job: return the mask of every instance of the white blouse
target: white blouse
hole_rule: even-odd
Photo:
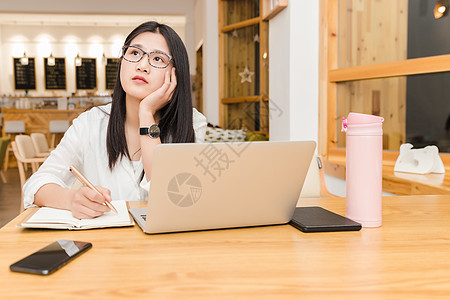
[[[73,120],[73,124],[67,131],[59,144],[42,165],[37,172],[32,175],[23,187],[24,195],[24,207],[27,208],[33,205],[35,193],[45,184],[54,183],[66,188],[71,188],[76,179],[69,170],[69,166],[74,165],[91,183],[110,189],[112,200],[125,200],[129,201],[142,200],[147,200],[150,183],[145,178],[138,184],[143,168],[142,160],[134,162],[123,156],[116,164],[112,171],[108,168],[108,159],[106,145],[106,137],[111,103],[82,113],[78,118]],[[197,142],[204,142],[207,124],[206,118],[194,108],[193,113],[193,125]]]

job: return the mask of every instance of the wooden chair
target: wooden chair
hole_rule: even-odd
[[[41,157],[48,157],[51,149],[49,148],[47,140],[44,134],[42,133],[31,133],[31,138],[36,154],[36,156]]]
[[[310,198],[327,197],[331,197],[336,196],[329,192],[326,186],[323,167],[322,160],[321,156],[317,155],[312,159],[304,184],[301,193],[300,198]]]
[[[69,121],[67,120],[52,120],[50,121],[49,122],[49,131],[52,135],[51,143],[50,147],[53,148],[55,148],[56,140],[56,134],[62,134],[66,132],[70,125]]]
[[[7,183],[7,182],[3,168],[3,164],[5,163],[5,158],[8,153],[7,154],[8,147],[10,143],[11,139],[6,137],[2,137],[1,139],[0,137],[0,176],[3,183]]]
[[[32,173],[36,172],[39,167],[39,165],[45,161],[46,157],[37,157],[34,148],[32,141],[30,136],[24,135],[16,136],[15,141],[11,143],[14,154],[17,161],[21,186],[21,198],[20,211],[23,212],[23,186],[27,179],[26,172],[26,164],[31,164]]]
[[[14,136],[20,134],[24,134],[25,132],[25,122],[20,120],[18,121],[4,121],[4,131],[7,137],[11,138],[11,140],[14,140]],[[10,147],[8,147],[4,165],[4,171],[6,172],[8,167],[9,159],[9,155],[12,150]]]

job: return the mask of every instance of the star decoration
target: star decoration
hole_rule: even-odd
[[[260,42],[260,38],[258,34],[255,34],[254,39],[255,44],[257,41],[259,43]]]
[[[254,74],[254,72],[250,72],[247,66],[246,66],[244,70],[244,71],[239,73],[239,76],[241,76],[241,83],[243,83],[247,81],[251,83],[252,81],[251,76],[255,75]]]
[[[236,37],[238,37],[238,33],[236,29],[234,29],[232,33],[232,37],[238,38]]]

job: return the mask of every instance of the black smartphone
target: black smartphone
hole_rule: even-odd
[[[18,261],[10,266],[10,271],[29,273],[43,275],[47,275],[54,272],[82,253],[86,251],[92,247],[92,244],[88,242],[84,242],[68,240],[58,240]]]
[[[304,232],[320,232],[343,231],[357,231],[361,229],[361,224],[342,216],[325,209],[321,207],[313,206],[315,207],[297,207],[292,218],[289,224]]]

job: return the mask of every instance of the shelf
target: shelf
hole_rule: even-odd
[[[223,98],[221,102],[224,104],[238,103],[253,102],[258,102],[261,100],[261,96],[249,96],[245,97],[237,97]]]
[[[228,25],[221,28],[221,32],[224,33],[232,31],[236,29],[240,29],[246,27],[257,24],[261,21],[259,16],[251,19]]]
[[[219,105],[219,125],[225,129],[237,129],[246,128],[251,131],[262,133],[267,136],[269,132],[268,89],[268,64],[267,60],[268,48],[268,22],[264,22],[260,14],[263,0],[218,0],[219,4]]]

